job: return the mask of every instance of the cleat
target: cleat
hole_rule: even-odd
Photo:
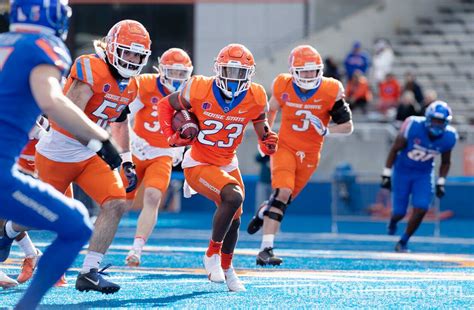
[[[101,269],[100,271],[96,268],[91,269],[88,273],[83,274],[79,274],[76,281],[75,288],[80,291],[96,291],[100,292],[104,294],[112,294],[117,292],[120,288],[120,286],[112,282],[106,280],[102,275],[109,275],[103,272],[112,265],[108,263],[108,265]]]
[[[389,224],[387,227],[387,234],[390,235],[395,235],[397,230],[397,225],[396,223],[392,225]]]
[[[410,252],[408,248],[406,242],[404,245],[403,243],[399,241],[399,243],[398,241],[395,247],[395,251],[399,253],[406,253]]]
[[[15,280],[9,277],[2,271],[0,271],[0,287],[4,289],[5,289],[17,286],[19,283]]]
[[[259,214],[262,208],[267,207],[268,201],[264,201],[260,206],[256,213],[252,218],[248,225],[247,230],[248,233],[251,234],[255,234],[263,225],[264,221],[259,216]]]
[[[22,264],[21,271],[17,278],[18,283],[23,283],[27,281],[31,278],[41,256],[42,256],[42,252],[38,249],[36,249],[37,254],[35,256],[25,257]]]
[[[58,280],[54,286],[57,287],[64,287],[68,286],[68,284],[67,280],[65,276],[65,274],[63,274],[59,280]]]
[[[139,266],[141,262],[140,255],[138,255],[136,251],[132,250],[130,250],[125,260],[125,264],[130,267],[137,267]]]
[[[225,279],[227,285],[229,289],[229,291],[236,292],[246,291],[246,289],[238,277],[233,267],[231,266],[230,268],[224,271]]]
[[[258,253],[256,261],[256,264],[261,266],[270,265],[275,266],[279,266],[283,261],[282,259],[274,255],[273,250],[273,248],[269,247],[268,247]]]
[[[0,239],[0,262],[4,262],[9,256],[11,248],[12,242],[13,244],[14,239],[9,238],[6,234],[5,229],[5,227],[3,227],[3,235]]]
[[[216,254],[214,254],[210,257],[208,257],[205,253],[203,260],[204,265],[208,278],[211,282],[221,283],[225,282],[225,277],[224,272],[221,266],[221,259],[220,255]]]

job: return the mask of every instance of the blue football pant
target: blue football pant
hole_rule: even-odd
[[[2,168],[6,166],[0,163],[0,168],[3,175],[0,184],[0,197],[2,201],[0,205],[0,218],[11,220],[22,225],[36,229],[57,232],[57,237],[45,251],[38,264],[37,271],[25,293],[16,307],[23,309],[34,309],[39,303],[48,290],[52,287],[72,263],[84,245],[89,239],[92,233],[92,225],[89,220],[87,210],[81,202],[66,197],[51,186],[33,178],[22,174],[14,167]]]
[[[393,208],[392,215],[405,215],[411,198],[412,207],[428,210],[432,201],[434,192],[433,187],[433,179],[432,174],[408,173],[405,171],[399,171],[395,168],[392,177],[392,204]]]

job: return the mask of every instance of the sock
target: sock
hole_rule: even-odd
[[[228,270],[232,264],[233,253],[228,254],[226,253],[221,253],[221,266],[224,271]]]
[[[90,251],[86,254],[81,272],[82,273],[87,273],[92,269],[94,268],[99,269],[99,267],[101,263],[104,256],[104,254],[96,252]]]
[[[12,225],[13,225],[12,221],[8,221],[5,226],[5,232],[7,237],[11,239],[13,239],[17,237],[21,232],[18,232],[13,229]]]
[[[409,239],[411,237],[405,233],[401,236],[400,242],[405,245],[405,243],[406,245]]]
[[[18,244],[22,249],[25,254],[26,257],[33,257],[37,255],[37,251],[28,234],[27,234],[19,241],[17,241]]]
[[[266,248],[273,248],[274,244],[274,239],[275,235],[273,234],[264,234],[262,240],[261,246],[260,249],[261,251],[265,249]]]
[[[221,250],[223,242],[216,242],[212,240],[210,240],[209,246],[206,252],[207,257],[210,257],[215,254],[221,255]]]
[[[140,256],[143,248],[146,242],[145,238],[141,236],[136,236],[134,240],[132,248],[136,253],[136,254]]]

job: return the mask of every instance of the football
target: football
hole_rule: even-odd
[[[172,129],[175,131],[181,130],[181,138],[190,139],[194,138],[198,135],[199,131],[199,122],[196,116],[192,113],[186,110],[180,110],[175,113],[172,120]]]

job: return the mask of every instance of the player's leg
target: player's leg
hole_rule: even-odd
[[[412,199],[413,211],[408,222],[407,227],[404,233],[397,244],[397,251],[404,252],[408,250],[407,244],[410,238],[416,231],[422,222],[423,219],[428,210],[434,196],[432,176],[428,174],[423,175],[419,175],[414,177],[412,190]]]
[[[89,159],[81,175],[76,178],[76,183],[94,200],[102,207],[94,224],[94,231],[89,244],[88,252],[85,257],[81,271],[76,281],[76,288],[80,291],[86,291],[93,290],[108,294],[117,292],[120,288],[120,286],[105,279],[102,272],[106,267],[99,271],[99,267],[105,254],[113,240],[121,218],[126,208],[125,191],[123,183],[118,172],[109,170],[111,169],[97,156]]]
[[[30,285],[17,306],[22,309],[34,309],[44,295],[54,284],[72,263],[80,250],[90,237],[92,230],[92,226],[88,218],[86,209],[80,202],[67,198],[51,186],[13,170],[13,176],[4,181],[2,194],[7,207],[0,208],[0,217],[10,219],[23,225],[37,229],[50,230],[57,233],[57,237],[47,249],[38,265],[37,271]]]
[[[393,169],[392,182],[392,214],[388,226],[387,231],[389,235],[395,235],[397,228],[397,223],[405,217],[409,203],[409,199],[412,192],[412,177],[406,173],[398,171],[397,169]]]
[[[141,211],[138,220],[133,246],[127,257],[126,262],[128,266],[137,266],[140,264],[140,260],[142,249],[155,227],[157,221],[159,206],[164,193],[166,192],[170,180],[172,165],[172,158],[167,156],[156,158],[146,169],[143,178],[142,186],[144,187],[143,197],[136,197],[136,199],[141,199],[143,203]]]
[[[185,177],[189,185],[196,191],[216,203],[218,207],[214,213],[212,235],[208,248],[204,257],[204,264],[209,279],[214,282],[224,282],[225,278],[221,263],[221,251],[224,239],[231,226],[233,219],[240,216],[242,212],[241,206],[243,201],[244,193],[239,181],[228,173],[215,166],[207,165],[203,165],[190,168],[184,168]]]
[[[221,255],[221,266],[224,272],[226,283],[230,291],[238,292],[239,291],[244,291],[246,290],[244,286],[238,277],[234,269],[232,262],[235,248],[238,240],[239,234],[239,230],[241,222],[240,218],[241,212],[236,212],[233,217],[232,222],[225,236],[222,244]],[[238,180],[243,191],[245,192],[244,184],[242,178],[238,169],[237,169],[229,173],[237,180]]]
[[[261,204],[256,213],[249,223],[246,231],[250,234],[256,233],[264,225],[264,212],[268,212],[270,207],[269,204],[274,197],[276,189],[284,188],[285,190],[280,194],[283,196],[288,194],[287,188],[288,189],[292,190],[294,186],[294,175],[296,172],[296,162],[294,153],[285,148],[279,148],[275,154],[271,157],[272,183],[273,191],[269,199]],[[271,212],[276,212],[280,213],[282,212],[273,208]],[[278,184],[274,184],[276,179],[278,179]],[[289,175],[290,179],[287,179]],[[279,186],[281,187],[274,187]]]

